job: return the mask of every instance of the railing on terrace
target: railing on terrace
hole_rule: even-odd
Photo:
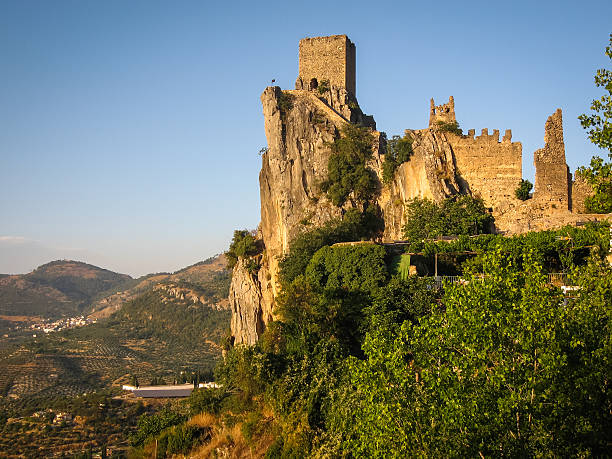
[[[468,280],[460,276],[431,276],[430,278],[434,283],[436,288],[440,289],[446,283],[458,283],[456,284],[468,283]],[[568,286],[568,273],[548,273],[547,276],[548,282],[554,285],[559,286]],[[471,279],[471,281],[476,280],[482,281],[485,278],[484,274],[482,277],[478,277]]]

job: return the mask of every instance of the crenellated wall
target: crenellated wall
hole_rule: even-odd
[[[469,130],[467,136],[461,136],[453,134],[446,134],[455,156],[457,172],[460,177],[467,182],[469,190],[473,195],[480,196],[488,207],[494,207],[504,200],[515,199],[514,193],[522,178],[522,144],[518,142],[512,142],[512,135],[511,130],[506,130],[502,140],[499,140],[499,130],[494,130],[492,134],[488,134],[488,129],[483,129],[480,136],[475,136],[475,130]]]

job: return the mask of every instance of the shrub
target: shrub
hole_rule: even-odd
[[[223,400],[229,395],[224,389],[213,389],[201,388],[193,391],[186,401],[191,415],[196,415],[204,412],[214,414],[219,414]]]
[[[396,170],[399,165],[409,160],[413,152],[412,147],[412,139],[408,136],[401,137],[396,135],[392,137],[392,139],[387,141],[387,146],[385,155],[385,159],[383,163],[383,182],[388,183],[392,181]]]
[[[372,144],[373,138],[369,129],[351,124],[347,124],[342,130],[342,136],[334,141],[331,145],[332,153],[328,162],[328,177],[321,186],[335,206],[342,206],[351,194],[359,202],[364,203],[370,201],[377,189],[377,179],[373,171],[367,167],[366,163],[372,157]]]
[[[166,407],[166,408],[155,414],[141,416],[138,422],[137,431],[130,436],[130,442],[132,446],[142,446],[147,439],[157,436],[165,429],[172,426],[180,424],[186,420],[185,416]]]
[[[229,250],[225,253],[227,260],[227,265],[230,270],[236,265],[238,258],[245,258],[257,254],[259,251],[255,238],[248,230],[235,230],[234,235]]]
[[[404,238],[415,241],[453,235],[476,235],[490,232],[493,221],[493,217],[488,213],[480,199],[464,196],[448,198],[439,204],[427,199],[414,199],[407,206],[407,221],[404,227]]]
[[[289,253],[280,261],[280,279],[282,284],[286,285],[293,281],[298,275],[303,274],[311,258],[320,248],[337,242],[354,241],[364,238],[370,238],[382,230],[383,226],[382,220],[373,206],[369,206],[362,214],[355,209],[347,211],[342,220],[333,220],[322,226],[301,234],[291,243]]]
[[[280,112],[282,117],[285,117],[287,113],[293,108],[294,99],[293,95],[283,91],[281,91],[278,103]]]
[[[318,85],[317,89],[319,93],[319,94],[323,95],[328,92],[330,91],[330,85],[329,80],[323,79]]]
[[[438,131],[443,132],[454,134],[460,136],[464,135],[463,134],[462,130],[459,126],[458,122],[455,121],[451,122],[437,121],[435,126]]]
[[[604,162],[602,158],[596,156],[591,159],[590,167],[582,167],[578,169],[577,174],[581,175],[592,186],[595,193],[585,199],[585,207],[588,213],[608,213],[612,212],[612,162]]]
[[[527,200],[531,197],[530,193],[533,187],[533,185],[530,181],[523,179],[522,179],[519,185],[515,190],[515,196],[519,199],[523,201]]]

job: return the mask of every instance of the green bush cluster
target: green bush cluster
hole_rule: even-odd
[[[303,274],[310,260],[316,251],[325,246],[337,242],[354,241],[371,238],[383,230],[383,223],[378,210],[372,206],[368,206],[364,212],[360,212],[354,209],[347,211],[342,219],[330,221],[325,225],[298,235],[292,243],[288,254],[280,262],[280,281],[285,285],[291,283],[298,275]]]
[[[463,236],[451,242],[421,241],[419,249],[432,254],[462,250],[476,252],[463,268],[464,283],[435,290],[428,279],[398,275],[383,247],[372,244],[330,246],[334,241],[332,232],[306,233],[300,258],[307,263],[296,275],[286,277],[275,309],[276,321],[271,322],[255,347],[233,347],[215,374],[229,394],[220,409],[243,413],[243,434],[252,440],[261,427],[260,414],[262,401],[273,409],[278,435],[266,457],[315,456],[346,457],[482,456],[601,455],[607,448],[606,434],[610,423],[606,363],[612,354],[609,323],[612,306],[612,269],[602,260],[608,249],[606,224],[591,224],[584,227],[528,234],[507,239],[499,235]],[[573,272],[573,282],[582,288],[566,298],[548,282],[544,273],[554,267]]]
[[[329,80],[325,79],[321,81],[320,81],[317,88],[319,94],[324,95],[328,92],[330,91],[330,84]]]
[[[413,152],[412,147],[413,139],[407,135],[403,137],[395,135],[389,140],[387,140],[386,147],[385,158],[383,164],[383,183],[389,183],[392,181],[398,166],[409,160]]]
[[[232,241],[228,250],[225,254],[228,268],[231,269],[235,266],[239,258],[247,258],[259,253],[259,249],[256,240],[249,230],[235,230]]]
[[[278,100],[278,104],[282,119],[286,117],[288,112],[293,108],[295,98],[292,94],[282,91],[281,90]]]
[[[588,213],[612,213],[612,162],[604,162],[602,158],[596,156],[591,159],[590,167],[582,167],[577,170],[577,174],[581,175],[593,188],[594,194],[585,198],[585,207]]]
[[[437,121],[435,127],[438,131],[443,132],[450,133],[459,136],[463,136],[463,132],[459,125],[457,121],[449,122]]]
[[[342,130],[342,135],[330,145],[332,153],[328,162],[328,178],[320,185],[335,206],[342,206],[350,196],[358,202],[365,203],[370,201],[378,189],[378,181],[375,174],[367,165],[367,161],[371,158],[373,138],[370,129],[351,124],[347,124]]]
[[[534,185],[529,181],[521,178],[521,182],[515,190],[515,196],[520,200],[524,201],[528,200],[531,196],[531,191]]]
[[[492,231],[493,218],[483,205],[482,200],[469,196],[463,195],[446,199],[440,203],[425,199],[415,199],[409,202],[406,207],[406,223],[403,229],[405,238],[411,241],[416,241],[454,235],[474,235],[488,233]]]

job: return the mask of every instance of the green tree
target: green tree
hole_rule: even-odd
[[[405,238],[412,241],[454,235],[476,235],[490,232],[493,218],[486,210],[481,200],[468,196],[457,196],[459,197],[448,198],[441,203],[437,203],[427,199],[414,199],[407,205],[406,212],[407,221],[403,229]]]
[[[225,254],[226,255],[228,268],[233,268],[236,264],[239,258],[243,258],[253,256],[259,252],[257,242],[251,232],[245,229],[246,230],[235,230],[232,241],[228,250]]]
[[[577,174],[582,175],[593,188],[594,194],[585,198],[585,207],[588,213],[608,213],[612,212],[612,162],[604,162],[602,158],[596,156],[591,159],[590,167],[582,167],[577,170]]]
[[[593,113],[589,115],[585,114],[580,115],[579,119],[583,128],[588,130],[589,140],[600,148],[609,150],[612,156],[612,70],[606,69],[598,69],[595,76],[595,86],[604,88],[605,92],[601,98],[592,101],[591,109]],[[605,48],[605,53],[612,61],[612,34],[610,34],[609,45]]]
[[[397,167],[403,163],[409,160],[413,152],[412,147],[413,139],[407,135],[401,137],[396,135],[386,142],[386,147],[385,158],[383,164],[383,183],[389,183],[393,180]]]
[[[528,200],[531,196],[530,193],[533,187],[533,185],[530,181],[523,179],[522,179],[519,185],[515,190],[515,196],[520,200],[524,201]]]
[[[579,119],[583,128],[587,130],[589,138],[593,144],[609,151],[608,156],[612,160],[612,70],[606,69],[598,69],[595,76],[595,86],[604,88],[604,94],[598,99],[592,101],[591,107],[592,113],[579,115]],[[598,156],[593,156],[589,167],[579,168],[578,173],[584,176],[588,183],[593,187],[595,194],[585,199],[586,211],[594,213],[607,213],[612,212],[612,162],[606,162]],[[606,48],[605,53],[612,61],[612,34],[610,34],[609,44]]]
[[[328,179],[322,183],[322,187],[335,206],[342,206],[351,195],[359,203],[365,203],[371,200],[377,189],[378,181],[373,171],[367,167],[367,161],[372,157],[372,147],[373,139],[371,130],[351,124],[347,124],[342,129],[342,135],[331,144],[332,153],[328,162]]]
[[[521,269],[515,269],[505,253],[498,251],[487,254],[485,262],[486,278],[472,277],[467,285],[448,286],[441,306],[415,324],[407,319],[396,334],[369,332],[364,345],[366,360],[349,359],[350,389],[338,398],[330,412],[328,442],[340,438],[340,450],[364,457],[398,457],[575,456],[600,456],[608,450],[612,402],[608,389],[612,351],[610,321],[612,306],[612,273],[610,266],[593,260],[576,280],[581,289],[573,298],[564,299],[559,290],[547,283],[540,266],[528,258]]]

